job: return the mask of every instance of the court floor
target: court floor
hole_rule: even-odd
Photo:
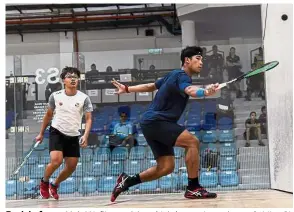
[[[292,194],[273,190],[251,191],[246,191],[218,192],[218,199],[193,200],[185,199],[182,194],[172,194],[126,195],[120,195],[116,202],[112,203],[111,204],[109,196],[102,196],[61,198],[57,201],[52,199],[47,200],[39,199],[15,200],[6,200],[6,208],[18,208],[16,207],[25,208],[109,208],[113,207],[126,208],[183,208],[187,207],[188,208],[292,208],[293,206]]]

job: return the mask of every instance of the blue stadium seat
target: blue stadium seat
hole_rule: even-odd
[[[163,190],[177,190],[178,186],[178,175],[174,174],[168,174],[170,175],[163,176],[163,177],[159,179],[159,188]]]
[[[236,145],[233,143],[223,143],[221,147],[220,148],[220,156],[235,156],[237,153]]]
[[[217,147],[215,143],[200,143],[200,154],[203,155],[205,151],[210,150],[214,152],[218,152],[217,149]]]
[[[218,139],[220,142],[234,142],[234,137],[233,130],[219,130],[219,134]]]
[[[19,172],[19,176],[29,176],[31,172],[31,165],[29,165],[25,164],[20,170]]]
[[[68,178],[64,181],[61,183],[60,183],[58,191],[61,194],[71,194],[75,192],[76,191],[75,186],[75,181],[73,177],[70,177]]]
[[[210,113],[205,113],[205,117],[204,122],[202,126],[202,129],[205,130],[215,130],[216,128],[216,118],[215,113],[211,113],[209,112]]]
[[[181,167],[184,165],[183,162],[183,158],[176,158],[175,161],[175,166],[174,173],[178,173],[179,172]]]
[[[149,161],[150,160],[154,159],[154,156],[152,151],[150,147],[148,146],[147,148],[146,157]]]
[[[142,161],[136,160],[127,160],[126,163],[125,172],[131,175],[133,175],[141,172],[142,170]]]
[[[220,185],[223,186],[237,186],[239,182],[238,176],[236,171],[224,171],[220,173]]]
[[[6,192],[6,196],[12,196],[16,194],[17,182],[16,180],[7,180],[6,183],[6,189],[5,187]]]
[[[174,147],[175,158],[179,158],[183,157],[185,153],[185,149],[180,147]]]
[[[81,161],[82,162],[90,162],[93,158],[93,149],[89,148],[82,148],[80,149],[81,159],[80,157]]]
[[[194,101],[190,103],[189,106],[189,111],[200,111],[201,113],[202,109],[202,104],[196,101]]]
[[[143,134],[139,133],[137,137],[137,141],[139,146],[147,146],[147,142]]]
[[[50,161],[50,155],[48,150],[42,150],[44,151],[40,151],[39,156],[40,154],[39,160],[39,164],[48,164]]]
[[[17,184],[17,194],[22,196],[25,195],[32,195],[37,193],[38,191],[38,182],[40,182],[34,179],[30,179],[30,180],[25,182],[21,182]]]
[[[200,142],[202,139],[202,135],[201,131],[190,131],[190,133],[196,136],[199,140]]]
[[[187,130],[192,131],[200,131],[201,129],[201,122],[200,118],[196,117],[198,118],[193,118],[193,119],[191,118],[187,120],[186,126]]]
[[[223,130],[231,130],[233,127],[233,120],[231,118],[227,117],[222,117],[224,118],[219,119],[218,124],[218,129]]]
[[[28,159],[26,163],[26,164],[30,165],[34,165],[34,164],[38,163],[39,159],[39,152],[37,151],[33,151],[31,155]],[[28,153],[29,152],[25,152],[23,155],[24,158]]]
[[[179,181],[178,182],[180,183],[178,184],[180,189],[182,189],[188,185],[188,174],[187,172],[183,172],[179,174],[179,179],[178,177]]]
[[[92,169],[88,170],[88,174],[86,175],[91,176],[95,176],[93,177],[101,176],[105,175],[109,165],[109,162],[98,161],[94,161],[96,162],[93,162]]]
[[[109,147],[109,136],[107,135],[103,135],[100,142],[99,146],[102,147]]]
[[[216,187],[218,183],[218,179],[217,172],[211,171],[204,171],[206,172],[201,172],[200,175],[200,185],[204,186],[205,187]]]
[[[128,157],[128,148],[126,147],[115,147],[112,152],[111,159],[114,160],[126,160]]]
[[[92,125],[91,132],[97,133],[98,135],[102,135],[105,131],[104,125],[105,127],[104,123],[102,123],[99,121],[95,122],[93,122]]]
[[[86,177],[82,178],[82,183],[80,183],[79,189],[79,193],[84,194],[90,194],[96,192],[97,188],[97,184],[98,184],[96,179],[93,177]]]
[[[237,164],[236,157],[232,156],[228,156],[226,157],[220,157],[220,170],[223,171],[235,171],[237,168]]]
[[[145,158],[146,154],[146,148],[143,146],[136,146],[132,148],[131,147],[130,156],[129,154],[129,159],[134,160],[143,160]]]
[[[52,178],[56,178],[63,169],[64,168],[64,164],[61,164],[59,168],[52,174]]]
[[[204,132],[202,136],[202,142],[205,143],[215,143],[217,139],[217,136],[216,131],[208,130],[210,131],[204,131]]]
[[[104,176],[100,178],[98,184],[98,191],[101,192],[112,192],[113,189],[116,183],[116,177],[110,176]]]
[[[200,146],[200,156],[201,170],[204,171],[208,171],[206,170],[212,171],[216,171],[218,167],[218,153],[216,145],[213,143],[207,143],[209,144],[202,143]]]
[[[92,169],[92,163],[90,162],[86,163],[88,162],[83,163],[85,162],[78,162],[77,167],[76,165],[76,169],[73,173],[72,176],[75,177],[86,177],[86,175],[89,171],[90,170]]]
[[[152,181],[146,182],[139,184],[139,190],[145,192],[155,191],[158,187],[158,180],[156,180]]]
[[[124,169],[124,161],[111,161],[110,164],[110,166],[108,166],[107,173],[107,175],[112,176],[116,176],[122,173]]]
[[[148,160],[144,161],[143,165],[143,169],[145,170],[151,167],[156,165],[157,164],[156,160],[152,159],[148,159],[150,160],[146,159]]]
[[[32,179],[39,179],[43,177],[44,175],[45,170],[46,166],[45,164],[37,164],[32,167],[31,175],[30,175]]]
[[[216,101],[213,101],[209,100],[204,102],[204,108],[203,106],[204,112],[205,113],[215,113],[216,111],[216,105],[217,105]]]
[[[105,161],[110,159],[111,152],[109,148],[105,148],[101,147],[100,149],[99,147],[97,151],[95,151],[94,160],[95,161]]]

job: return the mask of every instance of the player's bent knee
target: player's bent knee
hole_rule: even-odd
[[[164,176],[170,174],[174,171],[174,166],[168,166],[170,167],[166,167],[160,170],[161,176]]]
[[[52,159],[51,161],[51,165],[53,165],[53,166],[58,168],[62,163],[62,158],[61,160],[59,159]]]

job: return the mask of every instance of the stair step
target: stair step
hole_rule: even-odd
[[[243,176],[241,179],[241,183],[244,184],[254,184],[259,183],[257,184],[264,183],[270,183],[270,180],[269,175],[262,175],[258,176]]]
[[[260,147],[260,146],[258,147],[240,147],[239,150],[239,155],[250,155],[254,154],[252,155],[259,154],[268,154],[268,146]]]
[[[269,189],[270,187],[270,183],[256,183],[252,184],[239,184],[238,188],[240,189],[249,190],[256,190],[265,189]]]
[[[240,177],[244,176],[248,176],[263,175],[269,175],[269,171],[271,171],[267,168],[262,168],[264,169],[240,169],[239,168],[238,173]]]

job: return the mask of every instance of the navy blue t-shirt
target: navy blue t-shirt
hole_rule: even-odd
[[[147,110],[143,115],[141,123],[149,123],[152,121],[162,121],[177,122],[181,116],[187,104],[189,97],[185,92],[185,88],[191,85],[192,81],[191,77],[186,74],[183,70],[173,70],[164,77],[156,81],[155,85],[158,90],[155,97],[150,106]]]

